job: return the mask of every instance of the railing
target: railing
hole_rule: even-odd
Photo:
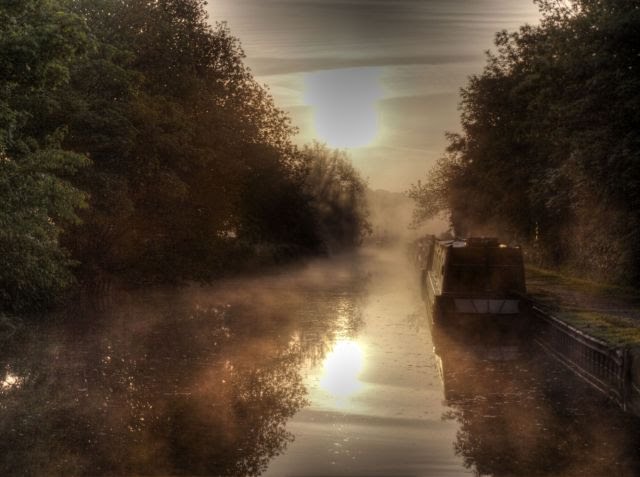
[[[581,331],[534,305],[530,307],[532,313],[538,320],[538,327],[535,338],[536,342],[547,352],[595,388],[619,404],[626,411],[631,391],[629,387],[631,383],[629,369],[631,362],[631,357],[628,349],[611,345]]]
[[[521,312],[530,314],[534,340],[540,347],[583,380],[615,402],[623,409],[640,417],[640,347],[615,346],[588,334],[574,327],[545,310],[524,293],[513,292],[513,297],[520,299],[523,306]],[[431,274],[427,276],[427,291],[435,295],[438,291]],[[433,314],[434,311],[427,306],[427,312]]]

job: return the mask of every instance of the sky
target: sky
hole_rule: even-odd
[[[211,21],[226,21],[234,35],[240,39],[247,55],[246,62],[259,82],[268,86],[277,105],[288,113],[299,130],[296,142],[303,144],[315,139],[334,147],[347,150],[355,165],[373,189],[402,191],[425,176],[428,170],[443,153],[446,146],[445,131],[459,131],[459,91],[470,75],[480,73],[485,63],[485,52],[493,47],[494,33],[502,29],[513,30],[526,23],[538,23],[539,14],[532,0],[210,0],[208,8]]]

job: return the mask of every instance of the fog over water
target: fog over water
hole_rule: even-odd
[[[583,10],[563,11],[564,0],[269,0],[89,1],[5,1],[1,8],[0,163],[0,476],[156,476],[267,477],[640,476],[640,421],[638,404],[640,295],[635,291],[640,277],[640,162],[637,131],[640,12],[631,2],[583,1]],[[542,26],[504,43],[491,68],[482,73],[495,33],[539,22],[538,4],[547,13]],[[462,106],[459,110],[460,89],[477,72]],[[446,151],[450,155],[423,181],[430,168]]]
[[[283,476],[358,475],[605,475],[634,475],[638,470],[638,424],[538,353],[528,356],[525,346],[481,347],[437,335],[434,341],[417,288],[417,279],[402,249],[365,248],[361,252],[249,278],[227,280],[215,286],[119,295],[103,302],[73,307],[65,313],[80,320],[71,325],[55,321],[36,330],[19,328],[0,352],[5,373],[0,389],[1,418],[0,475],[258,475]]]

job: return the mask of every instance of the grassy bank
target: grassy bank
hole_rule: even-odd
[[[617,346],[640,346],[640,290],[587,280],[564,273],[530,266],[526,266],[527,288],[530,296],[557,317],[577,328],[591,335]]]

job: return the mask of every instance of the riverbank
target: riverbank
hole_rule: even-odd
[[[545,310],[583,332],[605,341],[614,346],[640,346],[640,291],[630,288],[595,282],[532,266],[526,266],[526,279],[528,295]]]
[[[526,273],[528,295],[546,326],[556,337],[547,343],[563,362],[619,403],[625,409],[640,417],[640,293],[636,289],[600,283],[569,276],[553,271],[527,266]]]

